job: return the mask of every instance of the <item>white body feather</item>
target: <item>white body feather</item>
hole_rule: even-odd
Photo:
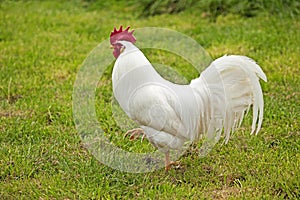
[[[112,77],[114,95],[122,108],[130,118],[137,122],[144,130],[149,141],[156,147],[162,151],[165,152],[171,149],[180,149],[186,141],[193,141],[197,140],[206,134],[208,138],[219,138],[223,131],[227,142],[232,131],[240,125],[246,111],[253,105],[253,115],[252,132],[258,133],[261,127],[263,116],[263,97],[261,88],[259,82],[259,77],[266,81],[267,79],[260,67],[252,60],[243,56],[224,56],[216,60],[205,70],[201,74],[199,78],[192,80],[189,85],[180,85],[174,84],[162,78],[154,69],[151,64],[141,51],[130,42],[120,41],[125,47],[124,52],[119,56],[114,65]]]

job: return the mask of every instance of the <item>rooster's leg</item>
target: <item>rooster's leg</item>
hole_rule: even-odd
[[[165,154],[165,171],[169,171],[170,170],[172,165],[176,164],[176,162],[170,161],[170,155],[168,150]]]
[[[172,165],[177,165],[176,169],[177,168],[180,167],[180,163],[177,161],[170,161],[170,154],[168,150],[165,154],[165,170],[166,172],[170,170]]]
[[[130,130],[125,133],[124,137],[130,136],[130,138],[128,139],[132,140],[139,137],[140,135],[142,138],[143,141],[146,136],[145,131],[144,133],[143,129],[139,128],[135,128],[135,129]]]
[[[170,170],[170,165],[171,167],[170,163],[170,159],[169,152],[168,150],[165,154],[165,169],[166,171]]]

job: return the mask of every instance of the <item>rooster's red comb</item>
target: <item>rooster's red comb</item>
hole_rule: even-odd
[[[118,41],[124,40],[127,41],[134,43],[136,42],[136,40],[134,36],[133,35],[134,30],[130,31],[130,32],[128,31],[130,27],[129,26],[124,30],[122,30],[123,28],[121,25],[119,30],[117,30],[115,26],[114,29],[111,33],[110,36],[110,42],[112,45],[116,43]]]

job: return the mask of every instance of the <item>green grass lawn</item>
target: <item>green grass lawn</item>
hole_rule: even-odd
[[[134,6],[126,6],[123,2],[112,5],[105,4],[90,8],[88,1],[72,1],[20,1],[14,2],[0,1],[0,151],[0,199],[100,199],[132,198],[167,199],[201,198],[216,199],[295,199],[300,198],[300,100],[300,58],[300,17],[272,16],[264,12],[250,19],[236,15],[219,16],[213,21],[194,10],[187,10],[175,15],[164,14],[147,18],[139,18]],[[193,38],[202,45],[213,58],[228,54],[238,54],[250,56],[260,64],[268,77],[268,83],[262,83],[265,100],[265,117],[261,132],[256,136],[249,136],[251,115],[247,117],[242,127],[232,137],[227,145],[217,144],[207,157],[199,158],[196,153],[187,153],[180,159],[181,167],[172,169],[167,173],[162,169],[151,173],[133,174],[114,170],[98,162],[83,146],[73,121],[72,104],[73,85],[81,65],[91,50],[108,37],[113,27],[122,24],[133,28],[150,27],[164,27],[179,31]],[[115,144],[133,151],[138,151],[140,147],[148,147],[148,141],[131,143],[122,137],[123,131],[117,126],[111,115],[110,99],[112,94],[110,81],[112,66],[109,66],[97,87],[97,116],[102,128]],[[185,62],[165,52],[147,50],[145,53],[151,61],[173,66],[177,71],[189,80],[197,76],[196,72],[185,68]]]

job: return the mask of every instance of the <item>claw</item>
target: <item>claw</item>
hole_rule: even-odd
[[[142,141],[145,139],[146,135],[144,131],[142,130],[144,129],[138,128],[134,129],[128,131],[124,134],[124,138],[128,136],[130,136],[129,139],[132,140],[133,140],[139,137],[140,136],[142,136],[141,142]]]
[[[165,171],[168,172],[171,168],[171,166],[180,165],[180,163],[176,161],[170,161],[170,157],[169,152],[166,152],[165,155]]]

